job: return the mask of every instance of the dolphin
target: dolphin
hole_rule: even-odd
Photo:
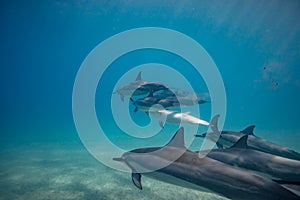
[[[155,109],[149,113],[159,120],[159,123],[162,128],[164,127],[163,121],[164,122],[165,120],[166,123],[175,124],[195,124],[209,126],[210,123],[206,121],[193,116],[188,112],[180,113],[182,112],[173,111],[164,109],[156,110]]]
[[[213,149],[199,152],[200,154],[204,153],[206,155],[210,158],[217,160],[230,165],[235,166],[257,172],[261,174],[262,173],[269,177],[276,178],[287,181],[296,182],[300,182],[300,161],[292,159],[282,157],[259,151],[248,148],[247,141],[249,135],[243,135],[232,147],[225,149]]]
[[[119,94],[121,98],[122,101],[124,101],[124,97],[145,95],[149,93],[149,92],[153,92],[161,90],[165,90],[169,88],[168,87],[160,83],[156,82],[151,82],[143,80],[142,80],[141,76],[141,72],[140,71],[136,78],[136,80],[125,85],[119,88],[112,93],[115,94]]]
[[[195,96],[194,96],[188,95],[190,96],[170,96],[162,99],[161,98],[159,102],[172,102],[172,107],[183,107],[192,106],[194,105],[207,103],[208,101],[201,99],[200,99]]]
[[[176,91],[166,90],[161,91],[163,92],[157,92],[154,96],[155,98],[159,98],[160,100],[160,102],[166,101],[173,102],[173,107],[192,106],[194,105],[207,103],[209,101],[203,100],[205,99],[200,97],[204,95],[202,95],[188,92],[182,91],[177,89]]]
[[[167,89],[157,94],[153,94],[152,90],[147,97],[139,98],[141,99],[134,100],[130,98],[131,101],[135,107],[134,112],[138,112],[136,111],[141,110],[147,112],[148,112],[150,108],[156,104],[158,104],[165,108],[174,108],[183,107],[206,103],[207,101],[200,99],[196,99],[195,97],[187,96],[175,96],[175,95],[171,90]],[[165,96],[167,95],[165,94],[169,95],[171,96]]]
[[[197,153],[188,150],[184,144],[184,129],[181,127],[166,146],[161,147],[143,148],[133,150],[125,153],[119,158],[113,158],[113,160],[121,162],[127,165],[132,171],[132,181],[135,186],[141,190],[142,190],[142,186],[141,179],[143,175],[169,183],[189,188],[218,194],[227,198],[237,200],[241,199],[246,200],[250,200],[254,199],[258,200],[273,199],[300,199],[297,195],[279,184],[267,178],[248,171],[233,167],[213,159],[206,157],[200,158]],[[219,116],[218,115],[213,118],[212,122],[217,121]],[[161,167],[162,162],[166,164],[164,167]],[[210,127],[214,128],[214,124]]]
[[[256,126],[252,125],[239,132],[229,131],[221,131],[221,133],[220,137],[216,137],[214,133],[213,132],[207,133],[205,133],[201,135],[194,135],[197,137],[203,137],[208,136],[206,137],[210,139],[217,144],[218,148],[230,147],[231,146],[239,140],[242,136],[247,135],[248,135],[247,144],[249,148],[271,154],[276,155],[287,158],[298,160],[300,161],[300,153],[297,152],[286,147],[281,146],[277,144],[272,143],[254,135],[253,131],[255,127]],[[217,142],[216,138],[218,138]]]
[[[152,106],[159,105],[165,108],[177,106],[171,101],[167,101],[169,100],[162,101],[162,100],[155,97],[154,97],[152,92],[150,92],[150,94],[146,97],[135,100],[134,101],[131,97],[130,100],[132,102],[135,107],[134,112],[135,113],[139,110],[146,112],[150,112],[149,111]]]

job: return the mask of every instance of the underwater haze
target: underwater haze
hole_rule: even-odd
[[[0,2],[0,63],[1,113],[0,168],[0,199],[173,199],[226,199],[218,195],[185,188],[143,177],[143,190],[137,189],[131,181],[131,174],[125,172],[126,165],[121,171],[107,164],[113,163],[111,155],[120,157],[119,151],[108,149],[104,146],[93,148],[84,139],[101,142],[91,133],[81,133],[74,117],[74,83],[84,63],[99,44],[122,32],[139,28],[154,27],[172,30],[183,34],[200,44],[213,61],[224,84],[226,115],[221,116],[224,130],[240,131],[250,125],[255,125],[254,134],[271,142],[300,152],[300,122],[299,116],[300,106],[300,0],[270,0],[186,1],[145,1],[129,0],[101,1],[13,1]],[[141,111],[134,112],[135,107],[127,97],[123,103],[118,95],[112,93],[119,87],[135,80],[138,73],[142,71],[142,79],[162,83],[168,86],[202,94],[209,102],[181,109],[209,122],[213,115],[219,113],[218,109],[213,110],[216,100],[209,98],[212,86],[207,85],[206,78],[197,72],[188,61],[173,53],[156,49],[146,48],[132,51],[117,58],[108,66],[97,84],[95,94],[95,105],[90,108],[96,112],[98,122],[110,143],[126,151],[138,148],[165,145],[179,128],[179,124],[166,124],[161,130],[158,121]],[[208,128],[201,125],[187,125],[187,137],[191,150],[199,150],[203,140],[193,137],[197,133],[207,132]],[[82,87],[89,91],[88,85],[92,82],[88,78]],[[115,50],[119,50],[123,44],[116,43],[111,47]],[[128,126],[122,128],[115,118],[114,113],[118,115],[121,124]],[[93,132],[92,124],[85,123],[84,127]],[[179,41],[173,40],[174,46],[180,50]],[[213,75],[210,80],[215,80],[217,85],[218,77]],[[104,59],[105,55],[99,55],[99,62]],[[102,163],[100,158],[108,159],[107,163]],[[81,96],[82,103],[89,97]],[[129,113],[129,117],[123,113],[124,109]],[[184,84],[180,79],[189,80]]]

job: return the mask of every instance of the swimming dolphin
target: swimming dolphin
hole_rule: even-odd
[[[135,106],[134,113],[140,110],[147,112],[148,112],[150,108],[156,104],[160,105],[164,108],[172,108],[189,106],[193,105],[200,104],[207,102],[207,101],[201,99],[197,99],[187,96],[186,97],[180,96],[175,96],[175,94],[172,95],[172,92],[168,89],[165,90],[165,92],[153,95],[153,92],[150,92],[148,96],[140,99],[134,100],[131,97],[130,99],[134,106]],[[163,93],[167,93],[171,96],[160,95],[165,94]]]
[[[160,99],[160,102],[166,101],[171,102],[173,102],[173,107],[194,106],[192,105],[203,104],[209,101],[204,100],[204,98],[200,97],[205,95],[202,95],[198,94],[182,91],[177,89],[174,92],[170,90],[164,90],[155,94],[154,97]]]
[[[198,153],[205,153],[208,157],[222,162],[230,165],[235,166],[257,172],[265,174],[269,177],[270,176],[273,178],[278,178],[282,180],[300,182],[300,161],[292,159],[282,157],[259,151],[248,148],[247,141],[249,135],[243,135],[232,147],[225,149],[213,149],[206,151],[201,151]]]
[[[300,160],[300,153],[294,151],[286,147],[281,146],[270,142],[258,137],[254,135],[253,131],[255,127],[255,126],[252,125],[239,132],[229,131],[221,131],[221,136],[219,137],[215,137],[213,132],[207,133],[205,133],[201,135],[196,135],[196,137],[204,137],[206,136],[217,144],[218,148],[230,147],[231,146],[239,140],[242,136],[247,135],[248,135],[247,144],[249,148],[260,151],[287,158],[298,160]],[[215,140],[215,138],[218,138],[218,141]]]
[[[209,122],[203,120],[189,114],[191,113],[187,112],[183,113],[164,109],[156,110],[155,109],[149,113],[159,120],[159,123],[162,128],[164,127],[164,126],[163,122],[174,124],[195,124],[209,126]]]
[[[122,101],[124,101],[124,97],[145,95],[149,93],[149,92],[153,92],[161,90],[166,90],[168,87],[160,83],[156,82],[151,82],[143,80],[142,80],[141,76],[141,72],[140,71],[136,78],[136,80],[125,85],[119,88],[115,91],[114,90],[113,94],[119,94],[121,98]]]
[[[133,104],[135,106],[134,113],[135,113],[139,110],[146,112],[150,112],[149,111],[152,106],[159,105],[165,108],[177,106],[171,101],[166,100],[162,100],[158,98],[154,97],[152,92],[150,92],[150,94],[146,97],[135,100],[134,101],[131,97],[130,100]]]
[[[192,152],[187,149],[184,144],[184,129],[181,127],[166,146],[161,147],[145,148],[136,149],[125,153],[119,158],[113,158],[113,160],[121,162],[127,165],[132,171],[132,181],[136,187],[142,190],[141,177],[144,175],[166,182],[184,187],[218,194],[231,199],[255,200],[278,199],[300,199],[300,197],[289,190],[283,187],[279,184],[269,179],[253,173],[249,171],[233,167],[213,159],[206,157],[199,158],[198,153]],[[166,163],[166,166],[161,168],[161,163]],[[212,121],[217,121],[218,115]]]

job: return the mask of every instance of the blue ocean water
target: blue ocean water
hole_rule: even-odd
[[[74,123],[72,109],[72,96],[75,79],[81,65],[88,55],[96,46],[110,37],[127,30],[146,27],[160,27],[174,30],[189,36],[201,45],[215,62],[225,86],[227,111],[224,119],[224,129],[239,131],[252,124],[256,125],[255,133],[260,137],[295,150],[299,152],[300,123],[298,114],[300,110],[300,24],[299,20],[300,4],[298,0],[280,1],[172,1],[45,1],[1,1],[0,26],[1,103],[0,199],[117,199],[121,197],[129,199],[136,197],[146,199],[188,198],[193,199],[222,199],[216,195],[203,193],[168,185],[155,180],[145,178],[144,191],[138,191],[131,182],[130,174],[111,169],[97,161],[82,144]],[[128,106],[129,111],[135,108],[112,94],[119,79],[136,66],[148,63],[160,63],[171,67],[179,72],[189,81],[195,91],[201,93],[209,92],[204,80],[186,61],[171,53],[153,49],[145,49],[131,52],[116,59],[103,74],[97,87],[95,108],[99,122],[106,134],[113,142],[126,149],[166,144],[179,125],[167,125],[162,133],[147,140],[124,134],[114,121],[111,111],[111,98],[117,98],[120,106]],[[159,70],[153,72],[142,69],[145,80],[176,84],[171,76],[160,75]],[[132,119],[143,126],[149,124],[149,118],[140,111],[135,115],[131,114]],[[211,104],[200,105],[201,118],[209,121],[211,117]],[[128,77],[134,79],[139,69]],[[198,132],[206,132],[205,128],[199,127]],[[198,139],[194,147],[202,143]]]

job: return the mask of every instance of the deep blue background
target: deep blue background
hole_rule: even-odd
[[[296,0],[284,1],[269,1],[227,1],[226,3],[218,1],[150,1],[101,1],[97,2],[75,1],[2,1],[0,5],[0,61],[1,69],[0,76],[1,101],[1,141],[47,141],[78,140],[72,117],[72,89],[76,74],[83,60],[92,49],[102,41],[113,35],[125,30],[140,27],[154,26],[169,28],[179,31],[191,37],[200,43],[212,57],[220,70],[226,88],[228,104],[228,109],[225,127],[234,129],[238,129],[251,124],[257,124],[257,132],[264,134],[279,133],[272,135],[277,140],[286,139],[294,148],[297,144],[295,138],[299,138],[300,134],[299,119],[300,103],[300,24],[299,20],[300,2]]]

